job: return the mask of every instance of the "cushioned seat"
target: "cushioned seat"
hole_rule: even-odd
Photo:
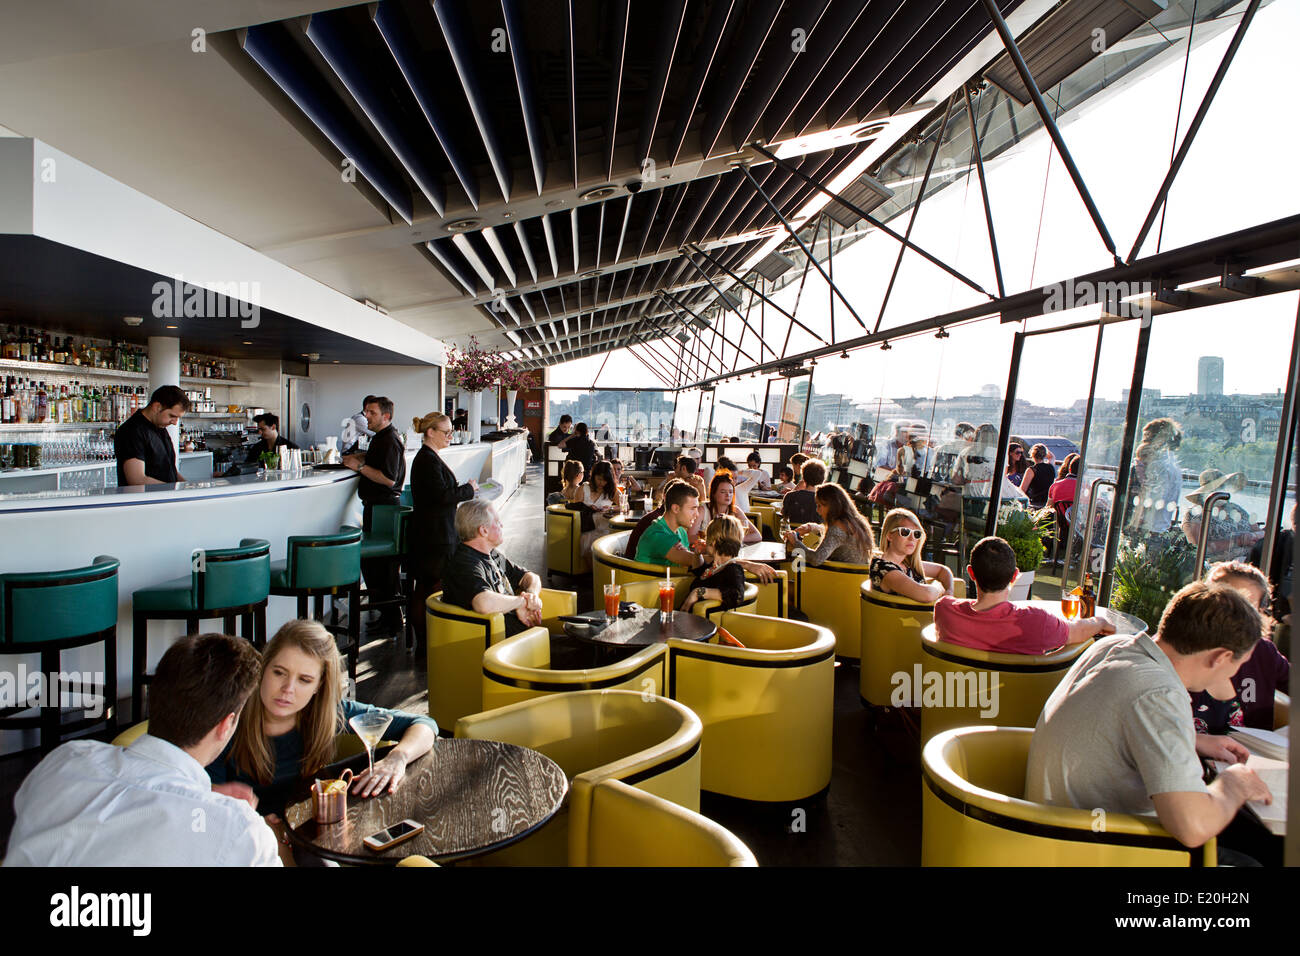
[[[570,858],[586,858],[592,788],[605,779],[618,779],[696,812],[699,806],[701,721],[685,706],[663,697],[618,690],[594,690],[545,696],[463,718],[456,725],[456,736],[505,741],[534,749],[557,761],[572,784],[568,806],[542,828],[524,840],[493,855],[497,862],[525,862],[562,865]]]
[[[899,595],[873,590],[868,581],[860,584],[860,633],[861,663],[859,679],[861,700],[866,704],[880,707],[890,706],[896,674],[914,675],[915,666],[921,663],[921,630],[933,622],[933,605]],[[965,597],[965,586],[963,581],[955,581],[954,596]]]
[[[1027,728],[973,727],[945,731],[929,741],[922,750],[923,791],[922,866],[1215,866],[1217,857],[1215,839],[1196,849],[1186,848],[1164,829],[1155,817],[1107,812],[1103,819],[1096,810],[1056,807],[1023,800],[1028,753],[1033,731]]]
[[[587,836],[574,849],[585,848],[585,854],[576,853],[569,858],[570,866],[619,867],[752,867],[758,865],[753,853],[733,833],[706,817],[615,779],[607,779],[592,788]]]
[[[666,567],[636,561],[623,555],[630,532],[622,531],[597,538],[593,544],[591,552],[594,607],[603,607],[603,586],[611,581],[611,573],[616,583],[623,584],[634,581],[650,581],[663,580]],[[679,597],[692,578],[687,571],[675,565],[669,565],[669,574],[672,579],[683,579],[677,584]]]
[[[565,504],[547,505],[545,518],[546,544],[546,570],[548,575],[555,573],[571,576],[587,573],[591,567],[590,558],[581,551],[581,512],[569,510]]]
[[[743,648],[676,640],[668,641],[669,696],[693,710],[703,722],[701,786],[704,790],[747,800],[777,802],[799,800],[819,794],[831,781],[834,696],[834,635],[825,627],[746,613],[722,612],[715,620],[744,644]]]
[[[494,644],[484,652],[482,660],[482,709],[486,711],[536,697],[586,690],[616,689],[661,694],[666,687],[664,666],[666,647],[662,642],[648,646],[615,663],[604,666],[579,669],[551,669],[551,635],[545,628],[536,627]]]
[[[952,688],[944,694],[940,706],[930,706],[919,688],[913,687],[914,706],[921,706],[921,739],[923,743],[944,730],[969,726],[1035,726],[1044,704],[1069,669],[1091,641],[1066,646],[1046,655],[1026,655],[989,652],[944,642],[937,638],[934,623],[921,630],[921,665],[923,675],[938,674],[939,687]]]
[[[459,718],[483,710],[482,694],[483,654],[490,646],[506,639],[504,614],[480,614],[470,609],[444,603],[439,590],[426,601],[428,698],[430,716],[443,728],[451,729]],[[543,626],[553,634],[564,633],[558,616],[577,614],[577,596],[575,592],[542,588],[541,595],[543,610]]]
[[[802,571],[794,572],[798,606],[810,622],[829,628],[836,637],[836,656],[848,660],[857,660],[860,656],[860,635],[861,631],[859,601],[855,600],[857,588],[869,579],[869,566],[828,560],[819,566],[806,565]]]
[[[117,726],[117,687],[118,559],[100,555],[87,567],[53,571],[0,573],[0,654],[40,654],[40,673],[48,677],[47,698],[33,701],[27,686],[18,686],[13,696],[0,707],[0,729],[15,731],[37,728],[41,750],[49,752],[64,736],[102,724]],[[103,645],[103,670],[98,676],[101,684],[83,685],[64,672],[62,652],[97,645]],[[68,706],[85,713],[73,722],[62,722],[63,692],[69,693]],[[20,716],[29,702],[39,710],[35,716]]]
[[[147,672],[148,648],[148,621],[153,620],[185,620],[189,634],[197,632],[201,620],[222,618],[226,633],[234,634],[236,618],[240,620],[240,634],[260,648],[266,640],[266,607],[270,589],[270,543],[261,539],[243,539],[237,548],[194,551],[190,575],[133,591],[133,719],[143,717],[144,686],[152,679]]]

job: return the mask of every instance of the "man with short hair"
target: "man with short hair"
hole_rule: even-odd
[[[373,509],[377,505],[398,505],[406,474],[405,452],[401,437],[392,423],[394,403],[385,396],[368,396],[363,412],[373,436],[365,455],[347,455],[342,463],[359,474],[358,494],[363,504],[363,532],[371,532]],[[362,573],[371,601],[382,601],[395,597],[398,587],[396,562],[380,558],[362,561]],[[401,626],[401,614],[390,606],[384,609],[380,628],[391,633]]]
[[[877,466],[893,468],[896,464],[899,451],[904,447],[910,445],[911,438],[909,423],[905,422],[895,423],[894,432],[894,437],[884,445],[878,456]]]
[[[258,686],[262,659],[248,641],[223,635],[208,634],[183,637],[164,653],[151,684],[149,730],[125,748],[83,738],[56,747],[28,776],[14,798],[16,817],[4,862],[6,866],[273,866],[281,864],[275,834],[256,812],[256,798],[246,785],[226,785],[216,792],[204,768],[219,756],[234,733],[244,704]]]
[[[705,559],[690,548],[689,530],[694,524],[698,514],[700,492],[685,479],[664,492],[663,514],[653,522],[640,538],[635,554],[635,561],[662,566],[670,563],[689,569],[700,567]]]
[[[657,492],[660,504],[640,518],[630,533],[623,554],[635,556],[640,539],[648,528],[660,517],[664,514],[663,498],[673,486],[684,483],[682,479],[675,477],[667,479]]]
[[[262,454],[269,452],[278,454],[280,448],[297,449],[298,445],[282,436],[279,432],[280,418],[272,413],[266,413],[259,416],[258,429],[260,440],[249,447],[246,458],[247,462],[257,462]]]
[[[573,420],[571,415],[565,414],[561,416],[558,427],[551,432],[547,439],[550,444],[555,445],[561,448],[565,448],[567,443],[573,432]]]
[[[941,597],[935,606],[934,621],[939,638],[945,642],[992,652],[1041,655],[1068,644],[1076,644],[1097,636],[1115,634],[1115,628],[1103,617],[1084,618],[1071,623],[1043,608],[1012,604],[1009,590],[1019,576],[1014,549],[1001,537],[984,537],[972,548],[967,573],[975,583],[976,599]]]
[[[682,480],[695,489],[697,496],[702,499],[707,498],[707,493],[704,480],[697,472],[697,463],[694,458],[684,455],[679,455],[675,461],[674,476]]]
[[[148,405],[131,415],[114,433],[114,445],[117,462],[117,481],[119,487],[175,483],[183,481],[177,466],[176,447],[167,428],[177,424],[190,408],[190,401],[182,389],[173,385],[164,385],[153,391]]]
[[[1271,793],[1259,777],[1243,763],[1229,766],[1208,786],[1203,782],[1187,694],[1227,683],[1251,653],[1263,630],[1259,612],[1233,588],[1196,581],[1180,590],[1165,609],[1155,639],[1143,634],[1104,638],[1085,651],[1050,696],[1040,716],[1029,747],[1025,798],[1034,802],[1119,813],[1155,813],[1163,827],[1187,847],[1199,847],[1224,829],[1247,800],[1271,802]]]
[[[456,528],[460,543],[444,568],[442,580],[444,602],[486,614],[504,613],[505,630],[508,637],[541,624],[542,608],[540,596],[541,580],[537,574],[517,566],[497,550],[504,541],[504,531],[498,514],[492,503],[481,498],[461,503],[456,512]]]

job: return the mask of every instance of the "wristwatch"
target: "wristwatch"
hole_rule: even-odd
[[[696,589],[696,601],[704,600],[706,591],[707,589],[702,586]]]

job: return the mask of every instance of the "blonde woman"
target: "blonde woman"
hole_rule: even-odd
[[[926,534],[915,514],[905,508],[896,508],[887,513],[881,526],[881,553],[871,560],[869,572],[873,589],[906,597],[919,602],[933,603],[945,595],[953,594],[953,573],[944,565],[923,561],[921,557]]]
[[[367,797],[396,790],[404,780],[407,763],[429,752],[437,735],[437,725],[431,718],[376,707],[344,698],[338,650],[333,636],[317,621],[293,620],[279,629],[263,653],[263,670],[258,690],[247,701],[234,737],[220,757],[206,768],[215,789],[237,797],[257,796],[256,807],[275,826],[296,781],[313,776],[334,759],[336,736],[349,732],[348,720],[361,713],[381,712],[393,718],[384,736],[399,743],[387,756],[375,762],[373,775],[367,770],[355,779],[352,792]]]

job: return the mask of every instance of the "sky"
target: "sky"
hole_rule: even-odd
[[[1159,249],[1169,249],[1300,212],[1300,180],[1290,173],[1288,158],[1300,154],[1300,125],[1285,118],[1294,115],[1294,91],[1300,88],[1300,62],[1293,45],[1300,32],[1300,2],[1277,0],[1257,13],[1170,193]],[[1062,118],[1061,132],[1122,255],[1127,254],[1170,162],[1186,44],[1181,40],[1157,69]],[[1040,130],[996,162],[985,166],[1007,293],[1108,266],[1111,260],[1047,135]],[[1252,393],[1284,388],[1298,294],[1283,294],[1156,318],[1145,385],[1171,395],[1195,391],[1198,355],[1224,357],[1224,391]],[[1012,333],[1022,326],[987,323],[952,329],[950,338],[916,337],[882,354],[877,347],[817,362],[813,386],[817,392],[844,392],[864,401],[894,395],[975,393],[988,384],[1005,391]],[[913,241],[991,290],[995,283],[978,183],[972,175],[958,180],[922,204],[912,233]],[[1018,396],[1039,404],[1067,406],[1086,396],[1096,333],[1087,330],[1034,337],[1027,343]],[[899,325],[984,301],[981,296],[914,254],[906,255],[881,328]],[[898,247],[893,239],[875,231],[834,258],[837,284],[868,325],[874,324]],[[1098,374],[1098,396],[1117,400],[1131,379],[1136,322],[1110,327]],[[1233,34],[1230,28],[1192,50],[1178,134],[1184,134]],[[638,361],[618,351],[608,359],[596,387],[650,387],[658,384]],[[797,316],[812,328],[827,328],[829,289],[814,269],[808,273]],[[589,385],[605,357],[599,354],[551,370],[553,384]],[[1096,307],[1037,319],[1032,328],[1043,328],[1097,315]],[[834,322],[838,338],[863,334],[845,308],[837,302]],[[791,351],[818,343],[797,328],[791,338]],[[793,284],[776,297],[789,308],[795,295]],[[1141,254],[1157,252],[1155,228]]]

